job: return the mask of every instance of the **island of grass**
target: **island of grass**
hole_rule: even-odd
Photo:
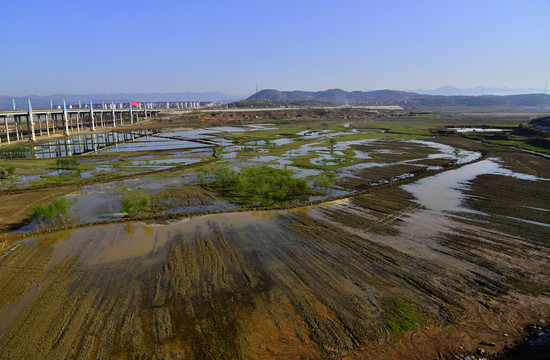
[[[293,178],[293,172],[289,170],[277,169],[267,167],[255,168],[244,168],[238,172],[227,167],[224,167],[213,171],[203,169],[199,171],[199,176],[202,181],[204,187],[213,189],[241,204],[268,206],[275,203],[303,199],[307,196],[318,194],[315,190],[311,188],[305,179]]]
[[[68,221],[68,215],[72,202],[67,199],[63,197],[59,197],[52,200],[46,204],[39,204],[32,207],[30,218],[36,222],[38,228],[44,228],[49,226],[62,224]]]

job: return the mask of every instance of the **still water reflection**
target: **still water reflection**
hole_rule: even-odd
[[[141,131],[117,132],[110,132],[98,134],[90,134],[71,136],[65,139],[49,141],[45,143],[33,146],[18,147],[8,151],[0,152],[0,159],[15,158],[52,158],[68,156],[79,155],[97,151],[112,146],[116,147],[120,144],[134,141],[137,139],[150,136],[157,133],[157,130],[139,130]]]

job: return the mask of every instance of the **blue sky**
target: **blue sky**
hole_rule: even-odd
[[[0,4],[1,19],[0,94],[17,96],[31,95],[137,92],[195,92],[218,91],[236,95],[253,94],[255,86],[285,90],[322,90],[330,88],[353,90],[436,88],[445,85],[460,87],[489,86],[519,88],[543,88],[546,81],[550,84],[550,0],[495,1],[491,0],[429,1],[372,1],[246,0],[184,1],[98,0],[94,1],[64,0],[45,1],[3,0]]]

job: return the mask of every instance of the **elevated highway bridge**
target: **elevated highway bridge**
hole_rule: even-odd
[[[71,133],[87,130],[95,131],[97,127],[112,127],[121,126],[125,124],[133,124],[142,119],[155,116],[161,109],[134,108],[131,106],[128,108],[117,109],[113,106],[108,109],[102,108],[94,109],[92,103],[88,109],[68,109],[64,103],[63,109],[41,109],[33,110],[29,100],[29,105],[28,110],[0,110],[0,142],[4,140],[10,143],[12,139],[22,140],[27,134],[29,141],[35,142],[38,136],[49,136],[61,133],[67,136]],[[4,124],[4,129],[1,129],[2,120]]]

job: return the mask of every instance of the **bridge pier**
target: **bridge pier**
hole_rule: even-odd
[[[20,117],[18,117],[18,122],[19,136],[19,140],[23,140],[23,131],[22,118]]]
[[[22,126],[21,122],[21,118],[22,117],[18,116],[17,121],[18,136],[17,138],[18,140],[22,140],[23,138]]]
[[[50,114],[46,113],[45,116],[46,127],[47,133],[47,137],[50,137],[49,120],[48,122],[49,117],[48,115]]]
[[[69,124],[68,114],[65,112],[64,111],[63,118],[63,133],[65,136],[69,136],[70,135]]]
[[[57,133],[58,123],[58,114],[53,114],[52,121],[53,128],[52,130],[54,135],[58,134]]]
[[[39,115],[37,115],[38,121],[39,132],[39,136],[40,136],[44,135],[42,133],[42,125],[41,116]]]
[[[5,118],[4,116],[4,121],[6,133],[7,142],[8,144],[12,141],[10,141],[10,136],[8,124],[8,120],[7,115]]]
[[[114,107],[114,105],[112,102],[111,107],[111,113],[113,124],[112,128],[116,128],[116,119]]]
[[[27,122],[27,126],[29,133],[29,141],[34,142],[36,141],[35,131],[33,115],[31,101],[30,103],[30,98],[28,98],[28,109]]]
[[[33,114],[31,113],[29,113],[26,118],[27,118],[27,125],[29,141],[34,142],[36,141],[35,133],[34,128]]]
[[[95,131],[94,115],[93,106],[92,101],[90,101],[90,120],[91,122],[90,127],[91,131]]]
[[[69,136],[69,127],[68,123],[69,123],[68,115],[66,105],[65,99],[63,102],[63,129],[64,129],[63,133],[65,136]]]
[[[19,127],[19,116],[14,116],[14,122],[16,134],[16,140],[18,141],[20,140]]]

